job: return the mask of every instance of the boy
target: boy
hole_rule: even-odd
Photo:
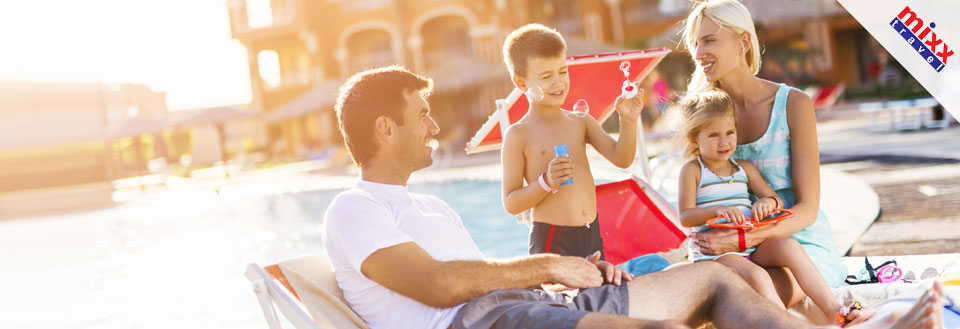
[[[586,144],[590,144],[602,155],[618,167],[625,168],[630,167],[635,154],[637,127],[636,122],[643,106],[640,95],[627,100],[618,98],[614,106],[619,115],[621,128],[618,142],[605,133],[598,122],[590,116],[561,109],[569,90],[570,81],[565,58],[566,46],[561,34],[540,24],[529,24],[514,31],[507,37],[503,49],[505,62],[516,87],[525,92],[532,90],[542,91],[542,97],[530,97],[530,109],[524,117],[509,128],[505,136],[501,155],[503,168],[502,192],[504,207],[508,213],[515,215],[532,208],[533,226],[530,234],[529,253],[554,253],[563,255],[587,257],[599,252],[603,260],[603,246],[598,225],[595,186],[586,155]],[[555,145],[567,145],[569,156],[555,156]],[[571,185],[560,186],[569,179],[574,179]]]

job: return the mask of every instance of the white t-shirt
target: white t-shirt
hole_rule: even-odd
[[[462,305],[443,309],[430,307],[386,288],[364,276],[360,271],[361,265],[368,256],[377,250],[412,241],[421,247],[435,259],[441,261],[482,259],[482,255],[464,227],[460,218],[451,207],[437,197],[406,192],[406,186],[381,184],[360,180],[354,187],[339,194],[333,201],[325,214],[323,234],[323,244],[330,258],[337,282],[349,304],[371,328],[447,328]]]

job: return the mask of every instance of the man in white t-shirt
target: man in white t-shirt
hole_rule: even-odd
[[[323,242],[332,263],[336,279],[351,308],[372,328],[591,328],[595,327],[678,328],[696,327],[710,320],[719,328],[804,328],[811,327],[754,292],[735,272],[715,262],[696,263],[634,278],[606,262],[598,261],[599,252],[587,259],[544,254],[501,260],[485,260],[465,229],[459,216],[440,198],[407,192],[406,183],[411,173],[432,164],[429,140],[440,131],[425,99],[432,88],[432,82],[397,66],[360,72],[346,82],[336,104],[341,131],[354,162],[360,167],[361,177],[355,186],[335,197],[324,218]],[[908,323],[936,322],[934,316],[923,313],[942,306],[942,290],[934,288],[894,325],[905,328]],[[540,283],[549,282],[581,289],[575,296],[536,289]]]

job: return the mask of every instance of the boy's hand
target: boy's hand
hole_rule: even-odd
[[[722,216],[724,217],[733,223],[739,225],[746,222],[746,218],[741,210],[734,206],[718,206],[716,213],[717,216]]]
[[[643,102],[642,98],[644,89],[639,89],[638,93],[635,97],[628,99],[624,99],[623,96],[618,96],[614,106],[620,118],[632,121],[636,121],[643,109]]]
[[[776,206],[776,201],[769,197],[765,197],[760,199],[753,203],[752,208],[752,213],[754,217],[754,221],[758,222],[764,218],[772,214]]]
[[[549,164],[545,182],[552,188],[557,188],[561,184],[571,178],[573,174],[573,164],[569,156],[557,156]]]

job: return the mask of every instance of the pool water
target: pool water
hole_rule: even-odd
[[[501,187],[499,181],[479,180],[458,180],[443,182],[412,184],[407,187],[409,192],[433,195],[448,203],[462,219],[464,225],[483,254],[488,257],[513,257],[527,254],[527,246],[529,230],[527,226],[517,222],[516,217],[509,214],[504,210],[501,200]],[[332,200],[342,189],[299,193],[292,201],[305,210],[303,214],[310,223],[322,224],[323,215]]]
[[[0,308],[5,327],[26,329],[41,328],[263,328],[265,323],[250,284],[243,275],[246,265],[253,262],[263,265],[322,251],[321,228],[324,214],[330,202],[343,189],[333,189],[293,193],[272,193],[261,183],[233,187],[235,191],[255,191],[261,194],[217,193],[203,189],[181,189],[112,208],[77,213],[0,221],[0,257],[9,271],[0,271],[0,297]],[[411,184],[408,191],[438,196],[456,211],[479,248],[487,257],[513,257],[527,254],[528,228],[502,209],[499,180],[458,180]]]

